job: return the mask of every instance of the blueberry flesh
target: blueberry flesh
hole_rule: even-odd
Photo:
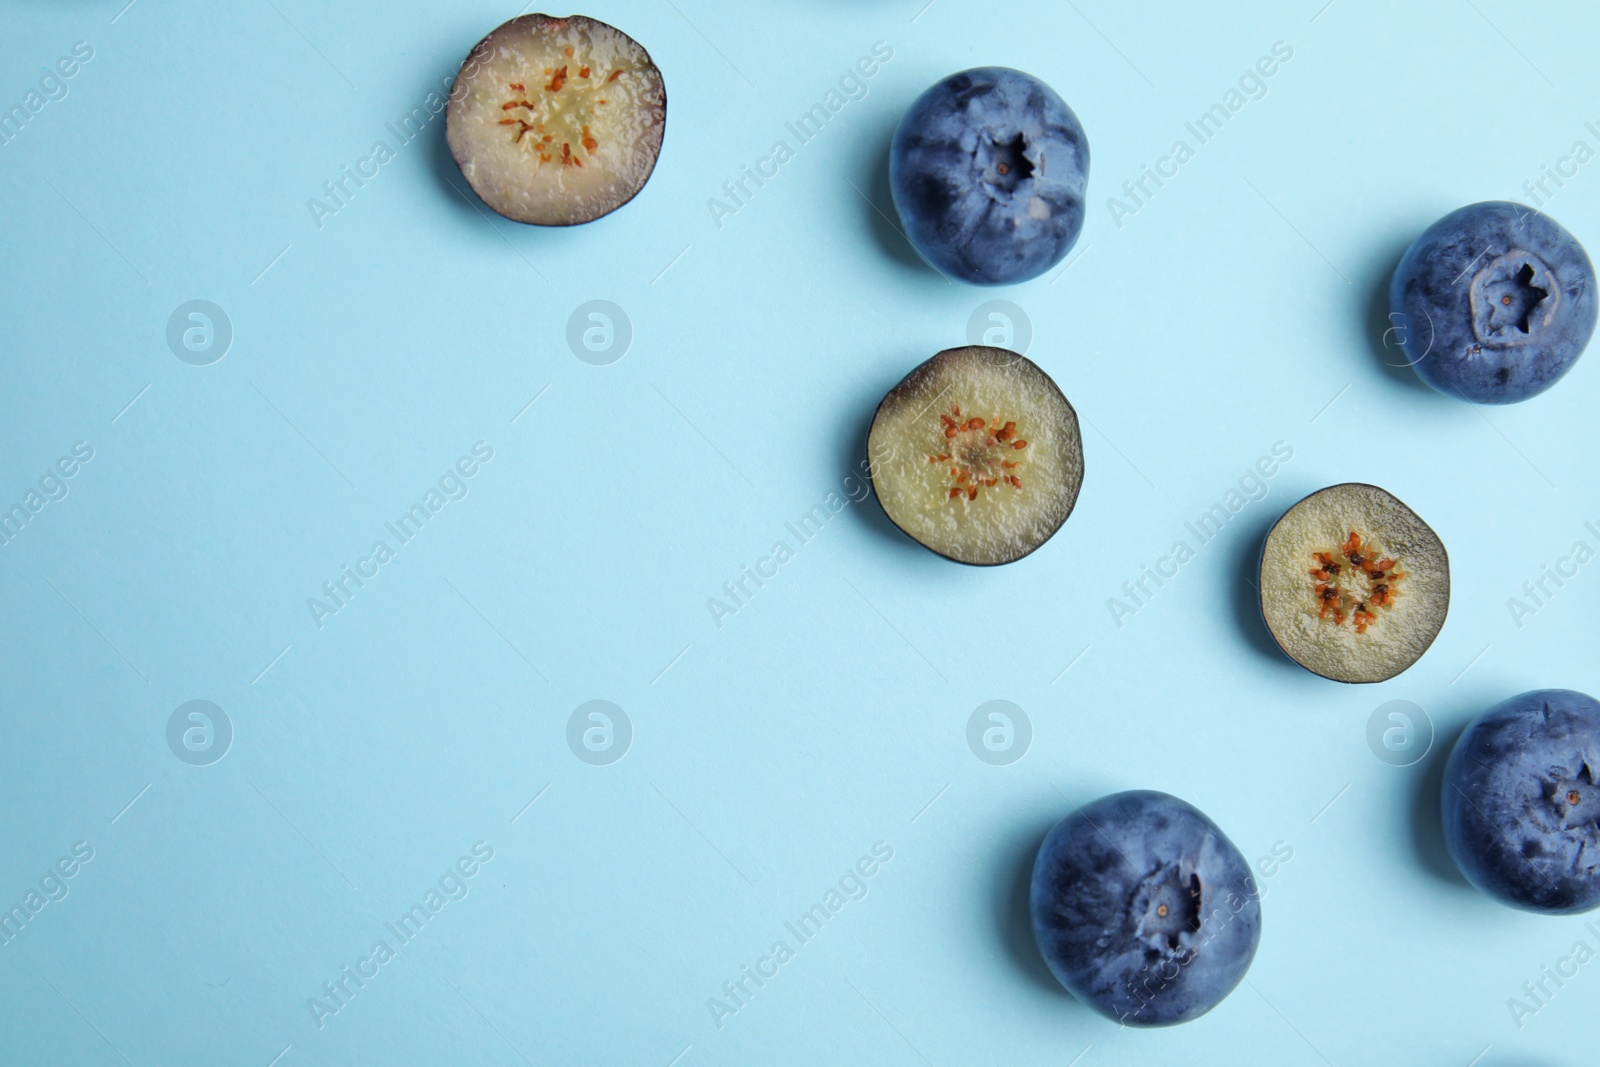
[[[1206,815],[1182,800],[1156,791],[1130,791],[1103,797],[1063,820],[1046,837],[1035,862],[1030,897],[1034,934],[1042,955],[1058,980],[1081,1001],[1112,1019],[1133,1026],[1165,1026],[1195,1019],[1220,1003],[1244,978],[1261,938],[1260,896],[1250,868],[1235,846]]]
[[[1566,689],[1528,692],[1502,702],[1472,722],[1453,749],[1446,768],[1442,800],[1445,840],[1460,870],[1478,888],[1510,906],[1554,914],[1580,913],[1600,906],[1600,703],[1584,694]]]
[[[1047,85],[1026,73],[1006,68],[981,67],[950,76],[923,93],[904,116],[892,140],[889,177],[895,204],[909,240],[925,259],[947,276],[979,285],[1009,284],[1035,278],[1062,260],[1076,241],[1084,222],[1089,150],[1084,130],[1070,107]]]
[[[1563,376],[1579,358],[1594,331],[1597,315],[1595,271],[1581,244],[1550,217],[1516,203],[1500,201],[1474,204],[1445,215],[1415,240],[1400,261],[1388,290],[1391,320],[1407,358],[1425,382],[1441,392],[1479,403],[1513,404],[1543,392]]]

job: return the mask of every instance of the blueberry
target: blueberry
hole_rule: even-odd
[[[1448,614],[1451,585],[1448,553],[1438,535],[1403,502],[1379,487],[1362,483],[1345,483],[1320,490],[1292,506],[1269,531],[1260,558],[1258,587],[1263,618],[1270,633],[1287,655],[1313,673],[1342,683],[1384,682],[1409,668],[1426,652],[1440,632]]]
[[[653,172],[664,137],[666,100],[663,77],[644,48],[621,30],[588,17],[528,14],[507,21],[478,43],[465,60],[452,89],[447,112],[447,142],[466,180],[489,207],[514,221],[547,226],[567,226],[591,221],[622,207],[640,191]]]
[[[888,517],[903,531],[929,549],[954,561],[977,566],[1010,563],[1031,553],[1056,533],[1074,509],[1084,474],[1082,438],[1075,410],[1049,375],[1026,357],[1009,350],[980,345],[943,351],[917,367],[882,399],[869,431],[868,450],[873,488]]]
[[[1597,311],[1594,268],[1578,240],[1547,216],[1517,203],[1499,201],[1478,203],[1454,211],[1425,230],[1403,255],[1389,286],[1391,319],[1404,352],[1423,380],[1441,392],[1479,403],[1516,403],[1543,392],[1563,376],[1581,355],[1596,326]]]
[[[1031,882],[1031,909],[1036,943],[1053,973],[1080,1001],[1129,1026],[1162,1026],[1195,1019],[1215,1007],[1242,981],[1255,955],[1260,936],[1260,896],[1250,868],[1235,846],[1209,818],[1188,803],[1158,791],[1130,791],[1102,797],[1054,826],[1039,850]]]
[[[1084,221],[1089,152],[1084,130],[1068,105],[1048,86],[1026,73],[1006,68],[982,67],[950,76],[923,93],[903,118],[893,138],[890,159],[890,182],[896,207],[910,242],[934,267],[949,276],[975,284],[996,285],[1025,281],[1044,273],[1064,257],[1076,241]]]
[[[1460,870],[1480,889],[1510,906],[1564,915],[1600,907],[1600,703],[1585,694],[1568,690],[1542,690],[1522,694],[1494,706],[1470,724],[1453,749],[1446,768],[1442,800],[1445,840]]]

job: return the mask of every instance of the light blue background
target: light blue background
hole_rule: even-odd
[[[486,2],[14,2],[0,31],[0,108],[22,101],[44,67],[84,40],[95,56],[0,154],[1,504],[10,508],[78,440],[95,456],[0,554],[5,745],[0,773],[0,906],[18,902],[77,840],[95,856],[0,954],[0,1059],[7,1063],[474,1064],[1077,1063],[1582,1064],[1593,1043],[1600,963],[1590,964],[1519,1030],[1505,1003],[1587,934],[1580,919],[1515,914],[1468,890],[1441,854],[1432,797],[1445,748],[1467,718],[1503,696],[1546,685],[1599,691],[1596,562],[1517,627],[1506,603],[1600,521],[1594,466],[1600,355],[1583,362],[1552,393],[1515,408],[1478,410],[1437,396],[1382,361],[1382,289],[1401,250],[1428,222],[1467,201],[1513,197],[1600,124],[1599,12],[1578,3],[1249,2],[1220,15],[1186,3],[600,1],[585,9],[644,42],[665,73],[671,105],[660,167],[638,200],[602,222],[558,232],[507,224],[465,197],[438,119],[319,229],[306,203],[448,77],[474,40],[517,10]],[[1164,1032],[1120,1031],[1054,987],[1030,944],[1021,889],[1039,838],[1074,803],[1132,786],[1170,790],[1208,811],[1252,860],[1282,841],[1295,857],[1266,882],[1264,937],[1248,983],[1202,1021]],[[1074,517],[1039,553],[1004,569],[967,569],[935,558],[892,530],[874,501],[849,505],[803,547],[783,526],[849,482],[875,403],[916,362],[965,340],[973,309],[998,296],[1031,317],[1032,349],[1084,417],[1088,476]],[[920,265],[886,219],[885,146],[900,113],[933,80],[978,63],[1014,65],[1047,79],[1076,109],[1093,147],[1089,217],[1068,273],[993,292],[950,285]],[[1265,644],[1245,575],[1264,529],[1300,495],[1345,479],[1384,484],[1437,528],[1453,556],[1454,608],[1434,649],[1392,683],[1348,688],[1307,675]],[[1107,604],[1279,440],[1294,450],[1268,489],[1119,629]],[[495,457],[320,630],[305,605],[480,440]],[[1294,56],[1148,203],[1117,226],[1106,203],[1279,40]],[[480,839],[495,858],[322,1028],[306,1006]],[[879,840],[894,858],[721,1029],[706,1006]],[[853,101],[720,228],[707,205],[880,40],[895,53]],[[1368,716],[1391,698],[1421,704],[1441,735],[1426,761],[1395,769],[1367,748]],[[964,740],[972,709],[997,697],[1019,703],[1034,724],[1031,751],[1010,767],[980,763]],[[165,345],[168,314],[197,297],[224,307],[236,334],[220,363],[191,367]],[[224,707],[236,736],[220,763],[185,765],[166,746],[167,717],[192,698]],[[620,763],[580,763],[564,740],[572,709],[597,697],[624,707],[635,735]],[[635,337],[619,363],[587,365],[565,343],[568,315],[593,298],[624,307]],[[1580,168],[1547,206],[1579,238],[1600,247],[1600,161]],[[719,629],[706,603],[782,537],[796,555]]]

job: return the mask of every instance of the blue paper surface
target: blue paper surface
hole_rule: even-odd
[[[1438,764],[1466,720],[1506,695],[1549,686],[1600,692],[1600,561],[1600,493],[1594,466],[1600,355],[1533,402],[1482,410],[1431,393],[1383,345],[1387,275],[1416,233],[1464,202],[1513,198],[1543,207],[1592,248],[1600,244],[1600,12],[1576,4],[1248,2],[1223,13],[1177,3],[602,1],[584,11],[637,37],[663,69],[670,101],[664,152],[636,201],[591,226],[541,231],[496,218],[466,190],[431,104],[474,41],[518,10],[482,2],[10,3],[0,33],[1,509],[23,508],[1,544],[0,907],[24,909],[0,939],[0,1062],[22,1064],[626,1063],[1577,1064],[1600,1005],[1600,921],[1517,914],[1455,876],[1437,830]],[[1025,879],[1042,834],[1077,802],[1136,786],[1175,792],[1214,817],[1263,875],[1264,939],[1247,984],[1202,1021],[1167,1031],[1121,1031],[1060,991],[1031,947]],[[893,530],[861,479],[866,426],[882,393],[933,352],[980,338],[1026,349],[1070,397],[1084,423],[1087,475],[1075,515],[1040,552],[1003,569],[968,569],[936,558]],[[887,140],[909,102],[941,76],[986,63],[1041,76],[1073,106],[1092,145],[1088,223],[1060,272],[996,291],[946,284],[900,238],[886,184]],[[1381,483],[1433,524],[1452,554],[1453,610],[1433,650],[1393,682],[1355,688],[1313,678],[1275,651],[1257,619],[1248,572],[1266,529],[1295,499],[1341,480]],[[1210,537],[1189,528],[1219,502],[1230,518]]]

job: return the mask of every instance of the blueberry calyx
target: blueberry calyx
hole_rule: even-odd
[[[1149,947],[1152,956],[1172,958],[1183,964],[1199,949],[1194,942],[1202,928],[1204,911],[1202,886],[1198,873],[1184,870],[1180,865],[1166,865],[1155,869],[1141,881],[1134,895],[1132,909],[1139,938]]]
[[[1600,825],[1600,781],[1593,766],[1584,764],[1576,775],[1563,768],[1553,766],[1545,783],[1547,800],[1563,829],[1574,829]]]
[[[1017,131],[1013,136],[980,136],[974,149],[974,161],[980,172],[982,180],[997,193],[1011,195],[1035,173],[1035,164],[1028,156],[1028,147],[1026,135]]]
[[[1497,346],[1519,345],[1536,341],[1544,328],[1554,321],[1559,308],[1561,289],[1542,260],[1528,251],[1514,249],[1493,260],[1474,276],[1470,290],[1471,320],[1474,334],[1484,345]]]

